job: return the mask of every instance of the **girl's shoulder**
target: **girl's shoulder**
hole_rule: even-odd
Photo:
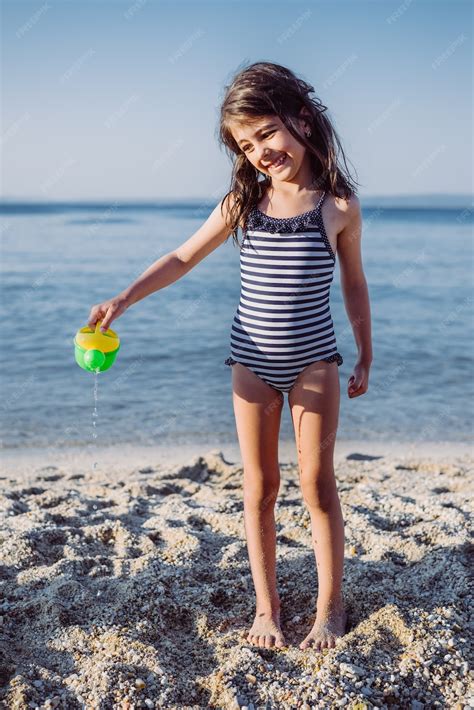
[[[358,197],[355,193],[352,193],[349,198],[339,197],[336,195],[328,195],[337,210],[344,214],[352,213],[360,211],[360,201]]]
[[[340,232],[347,226],[360,218],[361,208],[359,197],[353,192],[348,198],[340,197],[331,193],[327,193],[324,200],[327,218],[332,220],[336,227],[336,233]]]
[[[236,195],[234,191],[229,191],[222,199],[220,202],[222,212],[224,216],[224,220],[230,229],[232,225],[231,214],[235,206],[236,202]],[[243,219],[241,215],[239,221],[239,225],[242,229],[244,228]]]

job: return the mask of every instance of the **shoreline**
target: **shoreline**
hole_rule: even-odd
[[[199,443],[158,445],[126,444],[100,447],[93,444],[62,449],[54,447],[37,447],[2,450],[1,476],[22,476],[41,468],[54,467],[65,467],[73,473],[88,468],[95,473],[113,468],[115,473],[131,472],[134,468],[138,470],[148,466],[173,468],[182,466],[199,457],[220,453],[226,462],[241,466],[241,457],[238,443],[219,443],[214,445]],[[388,457],[399,460],[414,459],[428,459],[439,462],[468,459],[474,455],[474,448],[466,442],[445,441],[439,442],[429,442],[338,440],[335,447],[334,462],[336,467],[346,460],[370,460],[374,457],[382,459]],[[296,446],[294,440],[281,440],[279,444],[279,460],[281,464],[295,464],[297,460]]]

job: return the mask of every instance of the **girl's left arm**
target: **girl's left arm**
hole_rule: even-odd
[[[339,258],[342,291],[346,310],[354,335],[358,351],[358,357],[348,382],[348,398],[358,397],[368,390],[369,373],[372,360],[371,318],[368,288],[363,269],[361,250],[362,222],[360,202],[356,195],[352,195],[349,201],[345,203],[345,216],[344,225],[337,238],[337,251]]]

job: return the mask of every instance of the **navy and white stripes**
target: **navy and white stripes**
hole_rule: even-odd
[[[281,391],[289,392],[299,373],[309,364],[317,360],[336,361],[339,366],[344,360],[337,350],[329,300],[330,290],[335,264],[335,256],[326,234],[321,212],[321,206],[326,193],[324,191],[316,208],[294,218],[273,218],[254,208],[248,218],[240,254],[241,292],[231,331],[230,342],[232,357],[226,359],[225,364],[243,363],[269,385]]]

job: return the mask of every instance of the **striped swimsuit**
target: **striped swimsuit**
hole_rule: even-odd
[[[329,302],[330,290],[335,264],[335,256],[326,233],[320,209],[326,193],[324,191],[315,209],[291,218],[272,218],[254,207],[248,217],[244,232],[244,239],[240,251],[241,290],[239,303],[233,321],[230,338],[230,348],[232,355],[225,360],[225,364],[232,365],[238,362],[246,366],[270,386],[281,392],[290,392],[299,373],[308,365],[319,360],[336,361],[339,367],[344,361],[337,349]]]

